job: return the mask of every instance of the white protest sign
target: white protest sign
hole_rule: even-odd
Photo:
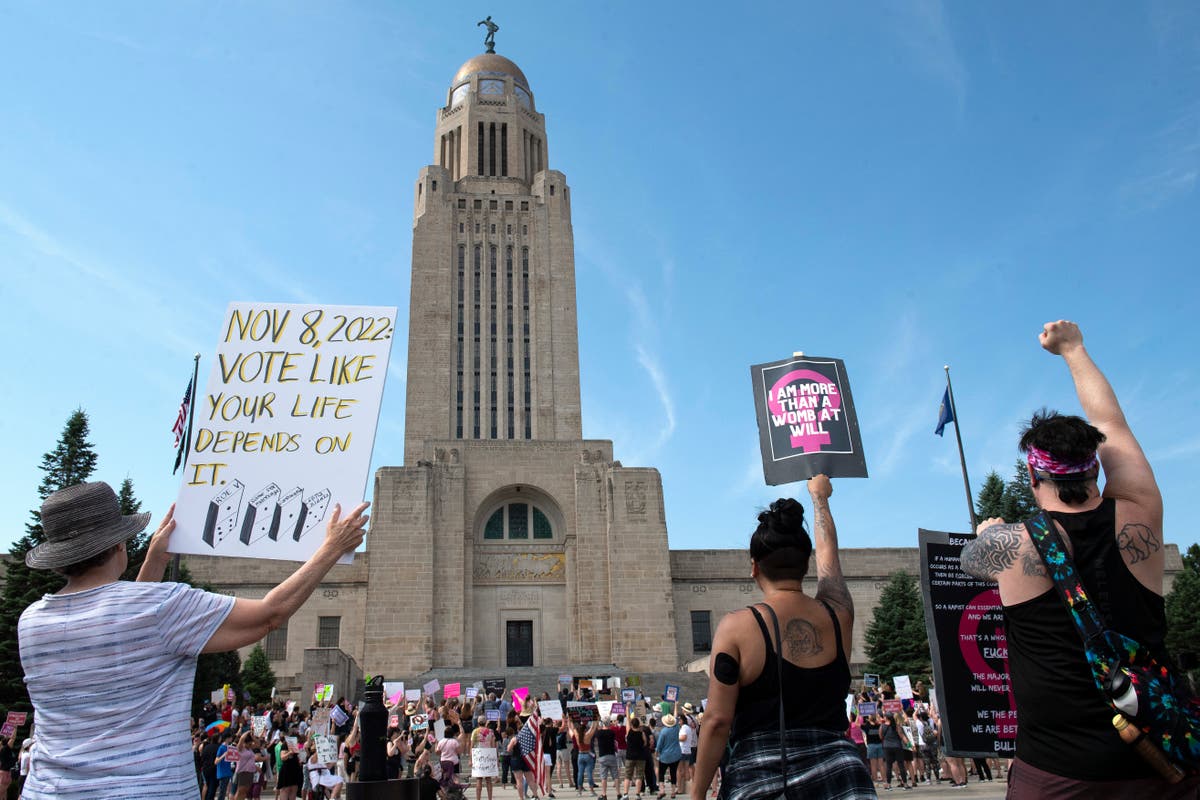
[[[471,778],[499,777],[499,770],[497,752],[496,748],[472,748],[471,753]]]
[[[405,701],[415,702],[420,700],[422,692],[420,689],[405,689]]]
[[[324,539],[324,529],[336,503],[348,514],[366,494],[373,445],[394,330],[395,308],[237,302],[229,305],[219,332],[217,348],[206,385],[196,391],[190,447],[174,515],[177,526],[170,539],[171,552],[307,561]]]
[[[599,716],[602,720],[611,715],[611,710],[613,705],[613,701],[597,701],[596,704]]]
[[[270,720],[269,715],[251,716],[251,729],[255,737],[262,737],[266,735],[269,725]]]
[[[388,705],[394,705],[402,699],[405,691],[405,683],[401,682],[385,681],[383,685],[384,691],[384,696]]]
[[[310,723],[310,729],[320,736],[329,733],[331,712],[329,708],[320,708],[312,712]]]
[[[479,692],[478,688],[474,686],[470,686],[465,689],[465,694],[468,699],[473,699],[477,697]]]
[[[330,735],[319,734],[312,737],[315,743],[318,762],[326,764],[336,762],[338,753],[337,737]]]
[[[334,726],[339,728],[345,724],[349,719],[349,716],[340,706],[336,705],[331,708],[331,714],[330,718]]]
[[[220,689],[212,690],[210,699],[213,704],[219,706],[224,698],[224,691]]]
[[[423,690],[426,696],[433,697],[438,692],[441,687],[438,679],[435,678],[423,685]]]
[[[910,678],[908,675],[893,676],[893,684],[897,697],[901,699],[912,699],[914,695],[911,687]]]
[[[447,726],[445,720],[440,718],[434,721],[434,733],[436,740],[440,741],[445,738],[445,731]]]
[[[543,717],[555,720],[561,720],[563,717],[563,710],[561,701],[557,700],[538,700],[539,714]]]

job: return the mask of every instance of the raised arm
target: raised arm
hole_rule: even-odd
[[[850,624],[845,626],[844,637],[848,642],[851,636],[850,626],[853,622],[854,614],[853,602],[841,569],[836,528],[829,506],[829,499],[832,493],[832,485],[828,477],[822,474],[814,477],[807,482],[814,509],[813,528],[815,563],[817,575],[816,599],[827,603],[845,616]]]
[[[335,505],[327,527],[326,537],[312,558],[260,600],[238,598],[227,618],[209,640],[202,652],[225,652],[257,642],[289,619],[308,598],[341,556],[354,550],[363,540],[363,529],[369,518],[362,514],[370,504],[363,502],[349,515],[342,519],[340,505]]]
[[[1150,465],[1129,426],[1112,387],[1085,349],[1081,332],[1075,323],[1063,320],[1045,324],[1038,340],[1044,349],[1063,358],[1070,372],[1081,406],[1088,421],[1099,429],[1107,438],[1098,451],[1105,475],[1105,495],[1134,502],[1153,513],[1161,514],[1161,496]]]
[[[176,504],[172,504],[148,543],[144,558],[136,579],[139,582],[157,582],[161,580],[170,559],[170,555],[167,551],[170,535],[176,526],[173,516]]]

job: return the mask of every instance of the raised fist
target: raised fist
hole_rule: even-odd
[[[1082,346],[1082,335],[1078,327],[1075,323],[1065,320],[1060,320],[1046,323],[1043,331],[1039,336],[1039,342],[1045,350],[1056,355],[1062,355],[1067,351]]]

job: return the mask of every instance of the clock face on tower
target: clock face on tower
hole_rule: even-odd
[[[479,93],[482,95],[502,95],[504,92],[504,81],[500,80],[487,79],[479,81]]]
[[[468,82],[457,87],[452,91],[450,103],[452,107],[459,104],[465,100],[470,87]]]

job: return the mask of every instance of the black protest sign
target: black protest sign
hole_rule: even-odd
[[[834,477],[867,477],[867,469],[856,415],[844,364],[840,359],[797,356],[789,359],[751,366],[751,371],[764,472],[767,485],[775,485],[808,479],[819,473]]]
[[[947,754],[958,757],[1015,756],[1017,717],[1009,679],[1007,649],[1000,598],[996,584],[980,580],[964,573],[960,566],[961,550],[974,536],[919,530],[922,587],[926,622],[933,663],[935,694],[941,714]]]
[[[485,693],[489,694],[494,693],[498,700],[506,689],[506,678],[489,678],[482,681]]]

